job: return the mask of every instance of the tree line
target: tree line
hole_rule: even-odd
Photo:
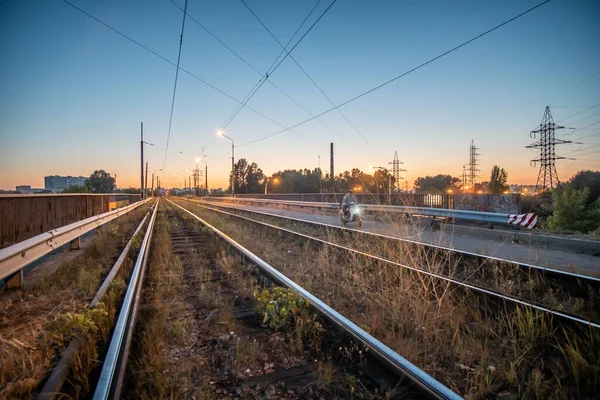
[[[371,174],[357,168],[338,174],[332,179],[329,173],[323,174],[322,169],[288,169],[276,172],[270,176],[265,175],[261,168],[254,162],[249,163],[246,159],[242,158],[235,163],[234,172],[235,192],[239,194],[258,193],[263,193],[268,180],[270,193],[295,193],[344,192],[350,189],[368,193],[387,193],[390,189],[396,187],[396,180],[389,170],[378,170]],[[445,193],[449,191],[460,190],[463,184],[460,178],[444,174],[439,174],[434,176],[426,176],[417,178],[411,188],[420,193]],[[508,175],[504,169],[494,165],[491,172],[489,181],[474,185],[474,191],[485,191],[491,193],[502,193],[508,189],[507,181]],[[231,191],[231,176],[228,190]]]

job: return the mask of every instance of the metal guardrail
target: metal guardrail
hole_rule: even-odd
[[[57,229],[52,230],[3,249],[0,249],[0,280],[4,279],[22,270],[25,266],[47,254],[93,230],[133,210],[143,204],[147,203],[151,199],[147,199],[116,210],[111,211],[76,222]]]
[[[463,398],[454,392],[375,338],[312,294],[231,238],[196,215],[168,199],[170,203],[193,217],[211,230],[250,260],[256,266],[279,283],[295,291],[330,320],[364,344],[372,351],[420,387],[427,391],[432,396],[439,399],[450,399],[457,400]]]
[[[441,217],[451,219],[464,220],[497,224],[509,224],[509,214],[449,209],[421,207],[379,205],[365,204],[361,204],[365,211],[381,213],[394,213],[408,215],[436,217]],[[302,202],[297,201],[277,200],[256,199],[248,198],[235,198],[227,197],[213,198],[207,197],[206,200],[245,203],[251,203],[276,204],[306,208],[323,209],[328,209],[332,210],[339,209],[339,203]]]
[[[104,363],[101,373],[93,398],[95,400],[114,398],[119,398],[121,384],[127,361],[128,345],[135,319],[137,305],[145,268],[149,246],[152,234],[158,208],[158,202],[154,208],[153,212],[144,236],[129,282],[127,289]]]
[[[72,340],[66,350],[61,354],[61,358],[58,364],[56,365],[37,398],[37,400],[53,400],[62,397],[61,388],[62,388],[76,356],[83,346],[83,342],[78,338]],[[133,234],[125,247],[102,283],[98,291],[88,306],[88,309],[93,309],[101,302],[106,294],[124,262],[127,258],[134,241],[140,231],[148,218],[149,213],[147,213],[142,220]]]

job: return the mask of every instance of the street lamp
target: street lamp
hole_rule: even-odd
[[[270,179],[268,178],[266,178],[265,186],[265,190],[264,194],[267,195],[268,193],[268,185],[270,181]],[[279,179],[274,177],[273,182],[275,184],[279,183]]]
[[[232,144],[232,149],[231,151],[232,155],[231,160],[232,158],[231,180],[232,192],[232,197],[236,196],[235,195],[235,185],[234,166],[234,162],[235,164],[234,157],[234,148],[235,148],[233,139],[228,136],[221,130],[219,130],[217,135],[223,137],[224,137],[230,140]]]

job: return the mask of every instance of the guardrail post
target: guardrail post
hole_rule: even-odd
[[[6,289],[17,289],[22,287],[24,279],[23,270],[24,269],[22,269],[5,278],[4,282]]]
[[[79,250],[81,247],[81,237],[78,237],[70,242],[70,250]]]

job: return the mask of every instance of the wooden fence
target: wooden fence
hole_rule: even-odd
[[[69,224],[140,200],[141,195],[112,194],[33,194],[31,195],[0,195],[0,248],[4,248],[37,235]]]

